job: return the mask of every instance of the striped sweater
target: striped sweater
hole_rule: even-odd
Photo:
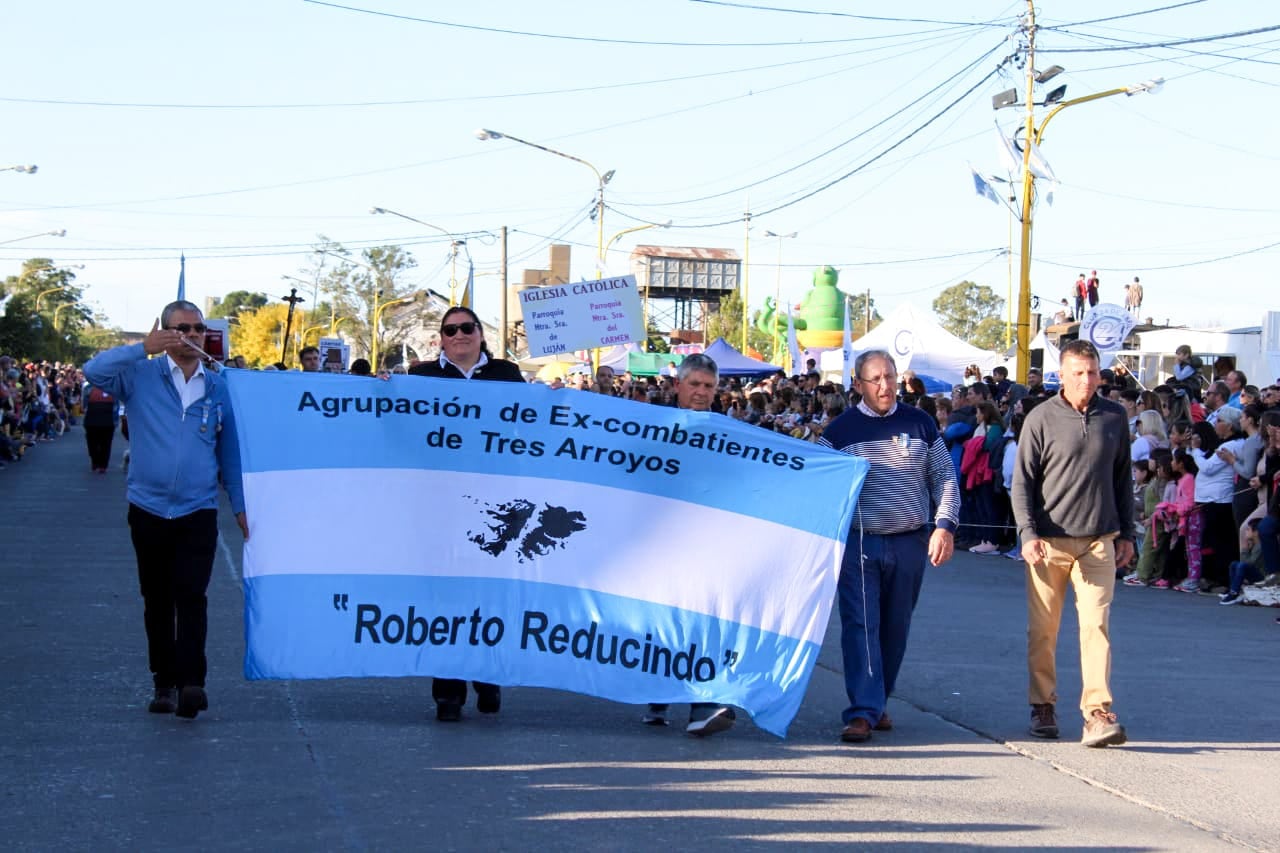
[[[891,534],[913,530],[929,523],[931,506],[937,508],[934,522],[943,529],[954,531],[958,523],[959,507],[959,489],[950,455],[933,419],[926,413],[913,407],[899,404],[882,417],[861,403],[838,416],[825,430],[820,443],[845,453],[862,457],[871,464],[862,490],[853,526],[873,534]]]

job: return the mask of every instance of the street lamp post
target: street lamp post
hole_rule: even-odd
[[[411,294],[410,296],[393,299],[378,305],[376,301],[381,291],[376,291],[375,296],[374,322],[372,333],[372,351],[373,369],[376,375],[379,371],[379,344],[378,340],[381,314],[389,307],[400,304],[410,303],[416,300],[418,294]]]
[[[776,237],[778,241],[777,267],[775,286],[775,314],[772,331],[773,359],[778,361],[778,342],[777,321],[780,308],[780,288],[782,261],[783,239],[797,238],[798,232],[783,234],[768,230],[764,233],[766,237]]]
[[[0,167],[0,172],[7,171],[13,171],[21,173],[33,174],[38,171],[38,166],[33,164],[29,165],[16,165]]]
[[[1025,130],[1023,144],[1019,297],[1017,323],[1017,382],[1025,384],[1030,366],[1030,320],[1032,296],[1030,280],[1031,247],[1035,175],[1031,167],[1032,150],[1041,144],[1046,126],[1053,117],[1067,107],[1123,94],[1129,96],[1145,92],[1154,93],[1163,85],[1163,78],[1158,78],[1134,85],[1107,90],[1068,100],[1062,100],[1067,88],[1063,86],[1049,93],[1041,105],[1053,107],[1037,127],[1035,120],[1035,84],[1046,81],[1064,70],[1060,65],[1038,72],[1034,68],[1036,30],[1034,0],[1028,0],[1028,44]],[[1011,91],[997,96],[993,103],[996,109],[1016,104],[1016,91]]]
[[[49,231],[6,240],[0,241],[0,245],[5,245],[45,236],[65,237],[66,233],[66,229],[60,229]]]
[[[488,129],[481,128],[475,131],[476,137],[481,140],[506,139],[580,163],[590,168],[597,180],[596,216],[597,230],[597,278],[602,275],[604,244],[605,187],[615,175],[615,170],[609,170],[602,174],[594,165],[583,159],[540,144]]]
[[[371,214],[389,214],[415,223],[439,232],[450,240],[451,252],[450,260],[451,264],[450,289],[450,307],[456,305],[457,276],[456,263],[459,248],[465,246],[466,240],[460,240],[451,232],[443,228],[408,215],[389,209],[375,206],[369,209]]]
[[[69,308],[75,307],[76,303],[72,302],[68,302],[56,306],[53,316],[53,324],[56,331],[61,331],[59,320],[59,315],[62,310]]]
[[[615,234],[605,243],[601,258],[601,263],[605,263],[607,253],[616,242],[624,235],[654,228],[669,228],[672,224],[672,219],[664,223],[653,223],[627,228]],[[645,288],[642,305],[642,314],[645,338],[645,349],[647,352],[649,329],[648,323],[649,311],[649,295],[648,280],[646,276]]]

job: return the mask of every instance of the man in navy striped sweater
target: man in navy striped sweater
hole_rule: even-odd
[[[873,730],[888,731],[893,725],[884,707],[892,693],[906,648],[912,612],[917,601],[927,563],[937,567],[952,557],[959,510],[959,490],[949,453],[933,419],[922,410],[896,402],[897,374],[894,358],[886,351],[867,351],[856,358],[854,388],[862,397],[857,407],[846,410],[827,427],[820,442],[846,453],[865,458],[870,464],[844,555],[838,585],[845,681],[850,704],[843,712],[842,741],[856,743],[869,740]],[[930,520],[930,507],[937,507],[935,517]]]

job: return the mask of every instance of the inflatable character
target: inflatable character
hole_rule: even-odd
[[[794,324],[800,346],[806,349],[836,348],[842,346],[845,303],[845,295],[837,287],[839,272],[828,265],[813,271],[813,288],[805,293],[800,306],[794,314]],[[773,299],[766,297],[764,310],[758,315],[756,327],[767,335],[779,334],[785,336],[787,329],[787,318],[785,312],[779,312]]]

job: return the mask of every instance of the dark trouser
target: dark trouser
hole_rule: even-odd
[[[998,541],[1000,532],[998,528],[999,522],[996,509],[995,498],[994,481],[990,481],[978,485],[973,489],[974,503],[974,521],[977,531],[975,538],[980,542],[987,542],[994,543]]]
[[[104,469],[108,467],[115,429],[114,425],[105,427],[95,426],[84,426],[87,446],[92,468],[97,469]]]
[[[1077,322],[1082,320],[1084,313],[1084,309],[1085,301],[1084,297],[1077,295],[1075,299],[1075,305],[1074,318]]]
[[[1239,594],[1245,583],[1256,583],[1262,580],[1264,576],[1262,571],[1253,564],[1240,561],[1233,561],[1229,567],[1229,592]]]
[[[128,514],[131,536],[136,554],[141,592],[144,602],[144,620],[148,641],[149,662],[156,687],[204,686],[207,670],[205,651],[207,628],[207,588],[210,581],[217,540],[217,512],[213,509],[200,510],[185,516],[169,519],[154,515],[131,504]]]
[[[465,704],[467,696],[467,684],[466,680],[453,679],[433,678],[432,685],[432,697],[435,702],[453,703],[460,706]],[[481,682],[471,682],[478,695],[492,694],[500,690],[497,685]]]
[[[846,689],[850,704],[841,715],[845,724],[860,717],[875,725],[883,713],[888,698],[893,692],[906,648],[911,618],[922,585],[927,555],[929,528],[921,528],[915,531],[885,536],[850,530],[838,582],[838,598],[842,630],[842,649]]]
[[[1206,503],[1199,506],[1203,521],[1202,556],[1202,576],[1215,586],[1224,586],[1228,584],[1229,564],[1239,559],[1239,543],[1238,526],[1234,521],[1231,503]]]
[[[1280,533],[1280,520],[1274,515],[1266,515],[1260,521],[1258,529],[1265,570],[1268,574],[1280,571],[1280,541],[1277,537]]]

